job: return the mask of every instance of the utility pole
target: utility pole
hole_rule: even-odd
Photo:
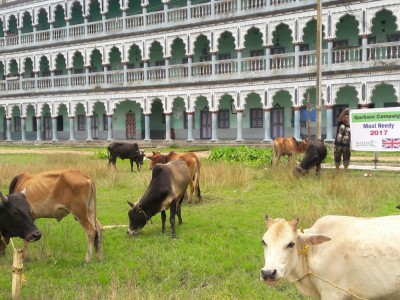
[[[307,95],[307,140],[310,141],[311,139],[311,125],[310,116],[311,106],[309,92]]]
[[[322,107],[322,69],[321,71],[322,65],[322,24],[322,0],[317,0],[317,22],[316,53],[316,121],[315,140],[321,139]]]

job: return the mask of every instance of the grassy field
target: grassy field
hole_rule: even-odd
[[[144,228],[137,238],[128,238],[125,228],[105,229],[103,245],[105,261],[99,263],[94,255],[91,264],[83,265],[86,251],[86,238],[83,231],[71,215],[59,222],[52,219],[40,219],[35,222],[43,235],[41,240],[31,244],[29,260],[24,264],[26,281],[22,288],[22,299],[307,299],[299,295],[294,285],[283,282],[277,287],[267,287],[259,280],[259,271],[263,264],[261,238],[265,230],[264,215],[291,219],[298,216],[302,227],[310,226],[317,218],[327,214],[339,214],[361,216],[376,216],[397,214],[395,206],[400,203],[398,195],[399,173],[375,171],[372,177],[364,177],[362,171],[353,171],[336,175],[333,170],[323,170],[319,181],[312,175],[300,180],[293,177],[290,168],[284,163],[272,168],[267,161],[264,167],[253,167],[242,164],[208,160],[203,157],[201,186],[204,204],[184,204],[182,210],[183,224],[177,227],[178,239],[172,239],[169,228],[162,235],[160,215],[156,215]],[[130,172],[129,162],[117,160],[118,172],[107,166],[107,161],[98,157],[95,149],[81,149],[77,152],[47,153],[12,153],[2,154],[0,148],[0,187],[3,192],[7,192],[10,181],[16,174],[23,172],[37,172],[54,169],[78,168],[94,178],[97,186],[98,217],[102,225],[128,225],[128,201],[136,201],[142,196],[150,181],[151,172],[147,170],[147,161],[141,172]],[[0,257],[0,299],[11,299],[12,251],[10,246],[4,257]],[[23,244],[21,240],[13,238],[15,246],[21,248]],[[59,150],[75,150],[64,148]]]

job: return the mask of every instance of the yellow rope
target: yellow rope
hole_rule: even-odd
[[[307,273],[296,281],[297,282],[298,282],[302,280],[308,276],[311,275],[327,283],[344,292],[345,292],[358,299],[365,300],[369,300],[366,298],[364,298],[355,294],[340,287],[332,282],[325,279],[317,275],[311,271],[310,271],[308,263],[308,257],[309,245],[305,245],[303,249],[301,251],[300,249],[300,254],[304,255],[306,260],[307,268]]]
[[[11,246],[12,244],[13,249],[15,249],[15,248],[12,238],[10,238]]]

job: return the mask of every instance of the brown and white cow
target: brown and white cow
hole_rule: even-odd
[[[49,171],[35,174],[23,173],[15,177],[10,184],[9,191],[10,194],[17,193],[26,190],[26,197],[32,209],[32,214],[34,219],[41,218],[54,218],[59,221],[70,213],[74,215],[75,219],[78,221],[85,231],[87,236],[87,244],[86,263],[90,262],[94,246],[100,260],[103,260],[102,247],[102,229],[96,215],[96,189],[94,181],[88,176],[77,170],[70,169],[66,170]],[[27,251],[27,244],[25,244],[24,253],[26,257]]]
[[[153,168],[151,181],[144,195],[138,202],[134,204],[128,201],[131,208],[128,213],[129,221],[129,227],[128,234],[136,236],[138,233],[154,215],[161,212],[162,226],[162,232],[165,231],[166,211],[169,207],[170,211],[170,221],[172,232],[172,237],[176,237],[175,226],[175,213],[178,217],[180,225],[182,223],[181,212],[181,204],[185,194],[190,178],[189,169],[183,160],[176,160],[166,164],[158,164]]]
[[[158,163],[164,164],[178,159],[184,161],[187,165],[189,169],[191,179],[189,183],[190,190],[190,194],[188,197],[188,202],[191,203],[194,192],[196,193],[197,198],[196,202],[201,203],[202,199],[200,189],[200,175],[201,163],[197,155],[193,152],[179,153],[172,151],[168,155],[164,155],[159,152],[153,152],[153,155],[147,157],[150,161],[149,168],[150,170]]]
[[[272,163],[277,163],[282,156],[288,156],[288,160],[290,163],[292,156],[296,156],[301,153],[305,152],[306,149],[309,141],[305,140],[298,141],[293,137],[278,137],[274,139],[273,146],[273,156]]]
[[[372,218],[361,218],[345,216],[331,216],[319,218],[310,229],[299,230],[298,219],[290,221],[282,219],[272,219],[266,215],[267,230],[262,239],[264,247],[264,254],[265,264],[260,273],[261,280],[271,286],[276,285],[282,278],[295,283],[301,294],[315,298],[328,300],[345,299],[400,299],[400,216],[391,216]]]

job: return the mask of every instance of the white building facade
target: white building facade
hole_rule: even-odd
[[[306,133],[307,102],[314,108],[316,101],[316,0],[71,0],[0,0],[0,140],[10,141],[142,140],[163,139],[168,141],[172,139],[188,141],[203,140],[207,141],[230,140],[244,144],[247,140],[269,142],[277,136],[293,136],[300,140]],[[323,38],[322,53],[322,138],[332,142],[338,114],[344,107],[357,108],[400,106],[400,2],[396,0],[348,1],[324,0],[322,12]],[[311,134],[315,134],[315,108],[310,111]]]

